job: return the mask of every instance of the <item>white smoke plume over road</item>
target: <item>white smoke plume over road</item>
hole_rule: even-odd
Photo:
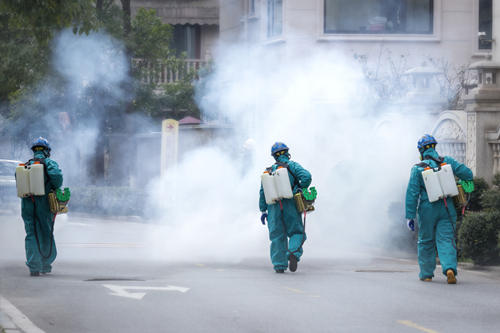
[[[209,260],[238,260],[247,256],[268,256],[268,231],[259,222],[258,197],[261,172],[273,163],[269,148],[276,141],[283,141],[289,146],[292,158],[312,173],[313,185],[318,189],[317,211],[309,216],[307,227],[308,240],[305,244],[305,256],[336,256],[385,248],[406,230],[403,208],[389,214],[391,204],[404,202],[404,194],[411,166],[418,161],[416,142],[423,133],[431,131],[432,122],[423,115],[409,115],[400,110],[393,112],[381,109],[358,64],[335,52],[316,52],[306,55],[289,50],[286,56],[270,47],[225,46],[220,49],[213,74],[206,79],[198,92],[198,100],[206,118],[227,121],[235,127],[235,136],[229,139],[239,149],[246,139],[251,138],[257,142],[250,163],[238,149],[229,151],[216,143],[192,153],[164,178],[153,186],[154,209],[160,222],[165,224],[165,232],[157,235],[160,256],[174,259],[197,258]]]

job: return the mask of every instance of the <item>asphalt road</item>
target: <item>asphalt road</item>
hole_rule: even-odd
[[[266,256],[232,261],[199,261],[183,260],[175,262],[151,259],[145,255],[151,251],[142,240],[141,231],[156,228],[138,223],[76,219],[63,225],[58,232],[59,256],[52,275],[30,278],[24,263],[23,241],[24,231],[19,217],[0,217],[0,294],[44,332],[361,332],[500,332],[500,275],[476,271],[460,270],[458,285],[447,285],[443,276],[439,275],[430,284],[418,281],[418,269],[415,260],[363,255],[334,255],[328,258],[305,257],[296,273],[275,274]],[[82,234],[88,235],[82,243]]]

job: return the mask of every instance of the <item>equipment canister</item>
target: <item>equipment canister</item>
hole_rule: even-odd
[[[439,178],[439,182],[441,186],[443,193],[444,197],[453,197],[459,195],[456,182],[451,165],[446,164],[441,166],[441,169],[437,173]]]
[[[36,196],[41,196],[45,195],[44,169],[44,165],[42,164],[33,164],[28,167],[29,169],[29,181],[31,195],[32,194]]]
[[[443,192],[439,180],[438,174],[431,169],[426,170],[422,171],[422,175],[424,183],[428,197],[429,202],[433,202],[437,201],[443,197]]]
[[[29,173],[28,169],[23,164],[20,165],[16,167],[16,173],[15,171],[16,178],[17,196],[21,198],[29,196],[30,192],[29,185]]]
[[[464,189],[463,189],[462,185],[457,185],[458,193],[459,194],[455,197],[457,201],[457,203],[461,206],[466,206],[467,204],[467,200]]]
[[[267,171],[262,174],[261,179],[263,189],[265,198],[268,205],[273,204],[278,200],[279,200],[278,192],[274,181],[274,177],[271,175]]]
[[[293,196],[288,170],[285,168],[278,168],[274,173],[275,182],[278,193],[279,198],[291,199]]]

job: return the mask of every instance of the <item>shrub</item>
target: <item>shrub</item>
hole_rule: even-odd
[[[464,257],[472,259],[477,264],[486,264],[494,262],[499,259],[498,236],[500,225],[499,221],[500,217],[500,212],[494,211],[481,212],[471,213],[464,218],[460,227],[459,234],[458,233],[459,246]]]
[[[490,211],[500,211],[500,191],[498,188],[494,188],[486,191],[482,194],[481,199],[481,203],[483,210]]]
[[[492,182],[493,186],[483,192],[480,198],[480,204],[484,210],[495,211],[500,211],[500,174],[496,173],[494,176]]]
[[[468,206],[468,210],[475,211],[480,211],[482,208],[481,197],[484,192],[489,189],[489,186],[487,182],[482,178],[474,178],[474,181],[475,189],[471,194],[470,201]]]

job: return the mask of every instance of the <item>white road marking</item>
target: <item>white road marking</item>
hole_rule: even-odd
[[[421,326],[409,320],[398,320],[397,322],[400,324],[413,328],[414,328],[423,332],[430,333],[438,333],[437,331],[427,328]]]
[[[119,285],[103,284],[103,286],[111,290],[113,292],[109,294],[111,295],[118,296],[135,299],[140,300],[146,295],[146,292],[129,292],[126,290],[147,290],[168,291],[177,291],[183,293],[187,292],[190,288],[169,285],[165,287],[158,287],[136,286],[125,286]]]
[[[145,247],[144,244],[136,243],[66,243],[62,242],[57,244],[60,247],[66,247],[87,248],[141,248]]]
[[[12,322],[24,332],[27,333],[45,333],[45,332],[32,323],[26,315],[25,315],[6,299],[0,295],[0,310],[7,314],[11,318]]]

